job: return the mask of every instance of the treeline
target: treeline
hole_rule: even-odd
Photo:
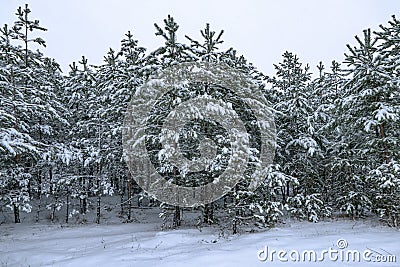
[[[212,31],[208,23],[201,32],[202,40],[196,40],[186,36],[186,42],[177,41],[178,23],[169,15],[162,26],[155,24],[156,34],[165,40],[164,45],[153,51],[147,51],[128,31],[117,50],[110,49],[101,65],[91,65],[85,57],[71,64],[69,74],[62,74],[56,60],[47,57],[39,50],[34,51],[31,46],[46,46],[43,38],[31,38],[32,33],[47,30],[29,16],[31,12],[27,5],[17,10],[17,20],[12,26],[4,25],[0,31],[0,196],[1,209],[11,209],[16,223],[20,223],[20,212],[32,212],[38,221],[44,219],[43,213],[49,209],[51,221],[60,216],[64,222],[74,213],[87,214],[90,202],[96,207],[97,223],[101,221],[102,198],[111,195],[119,199],[118,209],[123,220],[130,221],[134,218],[132,207],[141,204],[139,200],[147,199],[154,205],[161,205],[164,222],[177,228],[181,221],[181,208],[169,206],[150,198],[137,186],[123,159],[121,135],[126,107],[138,88],[155,72],[181,62],[217,62],[226,64],[248,75],[264,94],[274,108],[277,133],[277,147],[274,165],[270,167],[263,184],[254,192],[247,190],[246,183],[240,183],[221,200],[197,209],[201,211],[203,223],[231,222],[233,232],[237,232],[240,225],[270,226],[290,216],[317,222],[324,217],[344,215],[354,219],[374,213],[391,226],[398,226],[400,215],[400,120],[400,22],[394,17],[376,32],[365,30],[363,36],[356,38],[356,46],[349,46],[344,63],[333,61],[329,67],[319,64],[317,77],[313,79],[308,65],[302,64],[297,56],[289,52],[284,52],[282,62],[275,64],[276,74],[271,77],[266,76],[233,48],[223,51],[219,50],[223,33]],[[73,208],[70,203],[78,203],[79,211]]]

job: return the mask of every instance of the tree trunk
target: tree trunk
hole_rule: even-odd
[[[124,212],[124,194],[122,193],[120,193],[120,215],[123,216]]]
[[[119,184],[120,203],[120,215],[123,216],[124,212],[124,201],[125,189],[125,185],[123,176],[120,176],[118,184]]]
[[[173,227],[177,227],[181,226],[181,210],[179,206],[175,206],[174,209],[173,226]]]
[[[131,178],[131,174],[132,173],[128,172],[127,186],[128,192],[128,222],[131,222],[132,218],[131,214],[132,204],[132,193]]]
[[[20,223],[20,218],[19,207],[15,204],[13,204],[14,218],[15,223]]]
[[[39,194],[38,205],[36,216],[36,220],[34,221],[39,222],[40,218],[41,204],[42,198],[41,200],[41,195],[40,196]]]
[[[214,207],[213,203],[209,203],[211,204],[206,204],[204,207],[204,209],[203,222],[208,224],[210,225],[214,223]]]
[[[56,197],[54,201],[53,208],[52,206],[51,218],[51,222],[54,222],[55,216],[56,207],[58,202],[58,198]]]
[[[39,222],[40,218],[41,204],[42,198],[42,194],[41,189],[42,191],[42,184],[41,173],[39,170],[38,175],[38,204],[36,216],[36,222]]]
[[[238,230],[237,232],[238,229],[237,228],[237,221],[236,216],[233,220],[232,230],[233,234],[237,234]]]
[[[101,211],[101,196],[99,193],[97,201],[97,214],[96,223],[98,224],[100,223]]]
[[[83,199],[82,198],[80,202],[81,204],[81,214],[84,215],[86,214],[87,208],[87,202],[86,195]]]
[[[69,197],[69,190],[67,190],[66,201],[66,217],[65,222],[68,223],[69,221],[69,204],[70,206]]]

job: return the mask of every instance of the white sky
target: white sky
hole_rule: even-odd
[[[200,1],[178,0],[70,0],[66,1],[32,0],[27,1],[11,0],[0,0],[0,24],[11,24],[15,19],[14,13],[17,7],[28,2],[32,11],[31,18],[40,20],[42,26],[48,28],[47,32],[41,34],[49,46],[44,51],[47,56],[53,57],[61,64],[63,71],[68,71],[68,63],[79,60],[83,54],[89,59],[89,63],[99,64],[110,47],[119,50],[120,41],[128,30],[132,31],[140,45],[152,50],[162,44],[163,38],[155,35],[154,22],[163,25],[163,21],[170,13],[179,24],[180,42],[186,41],[185,34],[200,40],[200,31],[208,21],[214,30],[225,29],[223,48],[234,47],[264,73],[270,75],[274,73],[273,63],[278,63],[284,51],[288,50],[297,53],[303,63],[310,63],[312,72],[316,72],[315,65],[321,60],[328,66],[333,59],[342,61],[346,43],[355,43],[354,35],[362,35],[362,30],[368,28],[377,29],[379,24],[386,24],[392,14],[399,16],[400,0],[283,0],[249,0],[243,1],[229,0],[204,0]]]

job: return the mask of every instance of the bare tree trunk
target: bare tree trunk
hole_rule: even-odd
[[[38,201],[38,205],[36,214],[36,218],[35,221],[38,222],[39,222],[40,218],[41,205],[41,201],[42,201],[41,195],[39,195]]]
[[[128,173],[127,185],[128,193],[128,222],[131,222],[132,218],[131,214],[132,204],[132,193],[131,178],[131,174],[129,171]]]
[[[124,213],[124,196],[123,192],[121,193],[120,194],[120,215],[122,216]]]
[[[69,212],[70,200],[69,195],[69,191],[67,188],[66,203],[66,217],[65,222],[68,223],[69,221]]]
[[[42,198],[42,194],[41,189],[42,191],[42,184],[41,173],[39,170],[38,175],[38,204],[36,216],[36,222],[39,222],[40,218],[41,204]]]
[[[13,206],[14,218],[15,223],[20,223],[20,217],[19,208],[14,202]]]
[[[51,222],[54,222],[55,217],[55,213],[58,200],[58,197],[56,197],[54,201],[53,208],[52,206],[51,218]]]
[[[174,209],[173,223],[173,227],[179,227],[181,224],[181,210],[179,206],[175,206]],[[176,178],[177,176],[177,172],[175,167],[174,169],[174,175],[175,183],[177,182]],[[178,143],[174,142],[174,151],[178,150],[177,149],[177,144]],[[175,159],[175,163],[176,161],[176,157],[174,155]]]
[[[206,204],[204,207],[204,209],[203,222],[208,224],[210,225],[214,223],[214,207],[213,203],[209,203],[211,204]]]
[[[100,223],[101,211],[101,196],[99,193],[97,201],[97,214],[96,223],[98,224]]]
[[[234,191],[234,198],[235,215],[233,219],[232,228],[233,235],[238,233],[238,221],[240,213],[239,212],[239,206],[238,208],[239,201],[237,197],[235,195],[237,194],[238,190],[238,186],[235,186]]]
[[[87,206],[86,197],[82,199],[80,199],[80,213],[84,215],[85,215],[87,210]]]
[[[124,201],[125,189],[125,185],[123,177],[124,176],[120,176],[119,179],[119,183],[118,181],[119,187],[120,203],[120,215],[123,216],[124,212]]]
[[[181,210],[179,206],[175,206],[174,209],[173,226],[173,227],[177,227],[181,226]]]
[[[236,210],[236,214],[233,220],[232,229],[233,234],[237,234],[238,232],[237,221],[238,221],[237,219],[238,213]]]
[[[291,182],[287,181],[286,186],[286,197],[289,197],[290,193],[290,183]]]

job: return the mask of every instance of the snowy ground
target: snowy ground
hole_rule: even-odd
[[[383,226],[376,223],[358,221],[336,220],[316,224],[305,222],[291,222],[264,232],[225,236],[216,228],[186,229],[160,231],[160,222],[156,217],[151,221],[144,223],[95,225],[74,225],[70,226],[35,224],[6,224],[0,225],[0,266],[145,266],[261,266],[400,266],[400,231]],[[318,254],[325,250],[338,250],[337,239],[345,239],[349,246],[342,251],[351,250],[359,250],[362,254],[367,248],[374,252],[368,257],[373,261],[379,253],[386,255],[391,254],[395,255],[397,262],[391,263],[366,262],[362,260],[358,263],[342,261],[331,261],[328,254],[323,262],[292,262],[286,254],[287,262],[280,262],[275,254],[273,263],[269,260],[263,262],[258,260],[258,251],[268,246],[269,251],[274,250],[298,250],[300,254],[304,250],[315,250]]]

